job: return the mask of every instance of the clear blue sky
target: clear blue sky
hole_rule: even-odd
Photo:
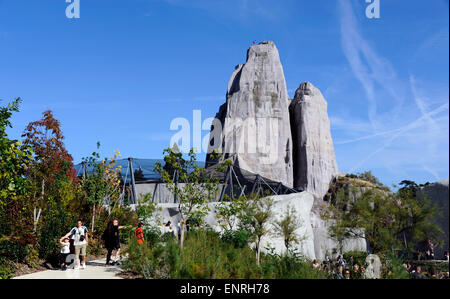
[[[365,15],[366,4],[364,0],[309,1],[283,0],[81,0],[81,19],[66,19],[64,0],[0,0],[0,98],[3,104],[19,96],[23,99],[22,111],[13,117],[14,128],[8,131],[11,137],[19,138],[27,123],[39,119],[44,109],[51,109],[61,122],[68,149],[77,162],[95,150],[96,141],[102,142],[102,153],[108,156],[117,148],[125,157],[160,158],[174,133],[169,130],[170,121],[179,116],[192,120],[192,110],[201,109],[203,119],[213,117],[225,99],[226,86],[235,65],[245,62],[246,51],[252,41],[273,40],[279,48],[290,96],[302,81],[310,81],[321,90],[327,101],[339,168],[346,173],[370,170],[388,185],[407,179],[423,182],[449,178],[449,130],[449,27],[448,0],[381,1],[381,19],[368,19]]]

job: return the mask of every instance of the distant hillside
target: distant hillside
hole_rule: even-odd
[[[435,254],[438,259],[442,258],[444,251],[449,251],[449,180],[443,180],[423,187],[421,194],[429,199],[440,208],[442,209],[442,216],[438,217],[436,220],[437,223],[445,233],[441,238],[444,239],[444,247],[437,250]]]

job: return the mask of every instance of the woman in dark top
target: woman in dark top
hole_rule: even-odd
[[[102,238],[103,239],[105,240],[105,247],[106,247],[108,251],[106,264],[109,265],[111,259],[112,253],[113,250],[117,250],[115,256],[112,260],[113,264],[117,264],[119,260],[120,254],[120,239],[119,230],[120,230],[126,227],[122,226],[119,226],[117,218],[113,221],[108,223],[107,229],[106,229]]]
[[[104,241],[104,245],[107,250],[106,263],[107,267],[110,263],[112,252],[115,248],[114,231],[115,231],[114,226],[112,221],[109,221],[105,230],[102,236],[102,240]]]

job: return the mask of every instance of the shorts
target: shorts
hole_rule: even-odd
[[[87,245],[85,244],[81,245],[75,245],[75,256],[80,256],[78,255],[85,256],[86,256],[86,249]]]
[[[67,262],[67,257],[71,254],[69,253],[63,253],[61,254],[60,263],[63,264],[71,264],[68,260]]]

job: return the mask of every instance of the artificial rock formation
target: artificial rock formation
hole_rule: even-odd
[[[265,248],[273,248],[275,253],[280,254],[285,254],[286,250],[283,237],[275,235],[274,221],[285,216],[286,210],[289,207],[295,209],[298,220],[300,224],[294,233],[299,237],[299,243],[293,244],[291,249],[295,249],[305,257],[311,260],[317,259],[323,260],[327,254],[330,257],[335,257],[349,251],[366,251],[366,243],[364,238],[346,239],[343,243],[342,252],[334,250],[338,248],[337,241],[330,237],[328,230],[329,223],[325,223],[321,218],[319,209],[316,207],[317,201],[311,193],[305,192],[286,195],[272,196],[274,204],[272,208],[273,219],[267,223],[267,229],[270,233],[264,236],[260,245],[262,251],[266,251]],[[170,221],[174,224],[178,223],[181,217],[178,211],[178,204],[174,203],[159,203],[154,215],[150,220],[150,224],[161,228],[163,223]],[[216,208],[219,202],[213,202],[208,204],[210,209],[204,220],[207,225],[217,232],[224,231],[217,221]],[[237,221],[234,228],[238,227]]]
[[[329,189],[330,183],[339,173],[335,156],[333,143],[330,130],[330,123],[327,112],[327,103],[319,90],[308,82],[303,82],[297,90],[294,99],[290,105],[291,128],[292,132],[293,140],[294,187],[309,192],[322,199]]]
[[[288,96],[284,74],[278,51],[273,42],[263,42],[248,49],[246,64],[237,66],[231,77],[228,87],[226,103],[221,107],[216,117],[219,121],[213,123],[209,148],[208,152],[218,151],[226,158],[233,158],[235,166],[276,182],[280,182],[289,187],[293,186],[292,138],[290,126],[289,109],[290,100]],[[207,165],[210,166],[215,162],[207,156]]]

